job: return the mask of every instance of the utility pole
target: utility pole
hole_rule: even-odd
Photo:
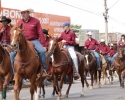
[[[104,18],[105,22],[105,39],[107,45],[108,43],[108,11],[107,4],[107,0],[104,0],[104,5],[105,13],[103,13]]]

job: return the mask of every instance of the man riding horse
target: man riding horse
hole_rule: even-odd
[[[92,38],[92,34],[93,33],[89,32],[86,34],[88,35],[88,39],[86,40],[84,45],[84,49],[87,49],[91,51],[95,56],[97,60],[98,70],[101,70],[101,62],[99,54],[95,51],[96,48],[99,44],[96,39]]]
[[[124,50],[125,53],[125,35],[123,35],[125,34],[121,35],[121,39],[118,43],[118,46],[123,46]],[[115,59],[118,54],[119,53],[115,53],[112,58],[112,63],[111,61],[112,65],[113,67],[113,63]]]
[[[43,43],[44,39],[44,37],[40,23],[40,22],[39,20],[35,18],[30,16],[30,14],[34,12],[34,10],[32,9],[23,9],[25,10],[21,10],[21,13],[20,11],[22,18],[22,19],[18,21],[17,25],[20,26],[22,23],[24,27],[23,31],[24,35],[26,38],[28,40],[34,43],[34,46],[38,53],[39,53],[40,59],[42,63],[40,64],[42,64],[43,68],[42,67],[41,69],[41,73],[40,74],[44,73],[43,72],[43,70],[42,70],[44,68],[44,70],[45,76],[47,75],[46,68],[46,58],[45,51],[42,45],[41,44]],[[14,69],[14,59],[16,55],[16,51],[12,51],[14,52],[11,52],[10,56],[11,58],[11,62]]]
[[[78,62],[76,54],[74,49],[75,41],[75,34],[70,28],[70,24],[68,22],[64,22],[62,25],[64,31],[58,39],[58,42],[62,41],[64,44],[63,48],[66,48],[68,50],[71,57],[73,61],[75,69],[74,72],[74,78],[77,79],[79,78],[78,69]]]

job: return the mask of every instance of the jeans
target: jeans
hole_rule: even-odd
[[[32,40],[30,41],[34,43],[34,46],[36,50],[39,54],[40,59],[42,63],[44,70],[46,70],[46,58],[45,51],[38,39],[34,39],[36,40]],[[11,63],[13,70],[14,73],[14,59],[16,55],[16,51],[12,51],[14,52],[11,52],[10,56],[11,60]]]
[[[112,57],[111,57],[107,55],[106,54],[106,59],[107,59],[109,64],[111,65],[111,63]]]
[[[101,62],[99,54],[95,51],[93,50],[89,50],[93,53],[94,53],[95,56],[97,60],[97,63],[98,67],[101,67],[101,64],[100,60]]]
[[[63,47],[68,49],[70,55],[72,59],[77,72],[78,72],[78,62],[76,54],[74,48],[74,46],[64,45]]]

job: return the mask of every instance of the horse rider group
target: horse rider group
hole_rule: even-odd
[[[34,46],[38,53],[39,53],[40,59],[42,63],[41,63],[43,67],[44,70],[41,70],[41,74],[44,71],[45,76],[49,76],[48,75],[46,71],[46,56],[45,54],[47,51],[50,39],[48,32],[48,30],[44,29],[42,31],[42,28],[39,20],[29,15],[35,11],[32,9],[24,9],[20,11],[22,18],[22,19],[17,22],[17,24],[19,27],[22,23],[24,27],[23,32],[23,33],[27,40],[28,40],[34,43]],[[99,53],[105,55],[110,65],[112,65],[113,61],[115,58],[117,54],[113,48],[113,44],[110,45],[110,49],[105,43],[105,40],[103,39],[100,40],[100,44],[96,39],[92,38],[92,33],[90,32],[87,33],[88,38],[85,42],[84,47],[84,49],[88,49],[89,50],[93,53],[97,60],[98,70],[101,70],[101,60],[99,54]],[[75,43],[75,39],[76,37],[74,32],[70,29],[70,25],[68,22],[64,22],[62,25],[62,27],[64,31],[61,35],[58,39],[57,39],[59,43],[61,40],[64,44],[64,46],[62,46],[68,50],[71,57],[73,61],[75,70],[74,75],[74,77],[79,77],[78,70],[78,63],[76,55],[74,48]],[[11,21],[12,20],[6,17],[7,16],[2,16],[2,17],[0,21],[2,23],[2,27],[0,29],[0,40],[1,44],[10,44],[11,46],[10,37],[10,29],[11,29],[9,25],[8,25]],[[10,57],[13,71],[13,73],[15,73],[14,68],[14,60],[16,53],[16,51],[14,51],[10,53]],[[119,40],[119,45],[123,45],[125,48],[125,35],[122,35],[121,38],[120,42]]]

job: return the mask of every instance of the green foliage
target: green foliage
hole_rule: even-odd
[[[76,25],[78,24],[75,25],[71,24],[71,29],[81,29],[82,25]]]

